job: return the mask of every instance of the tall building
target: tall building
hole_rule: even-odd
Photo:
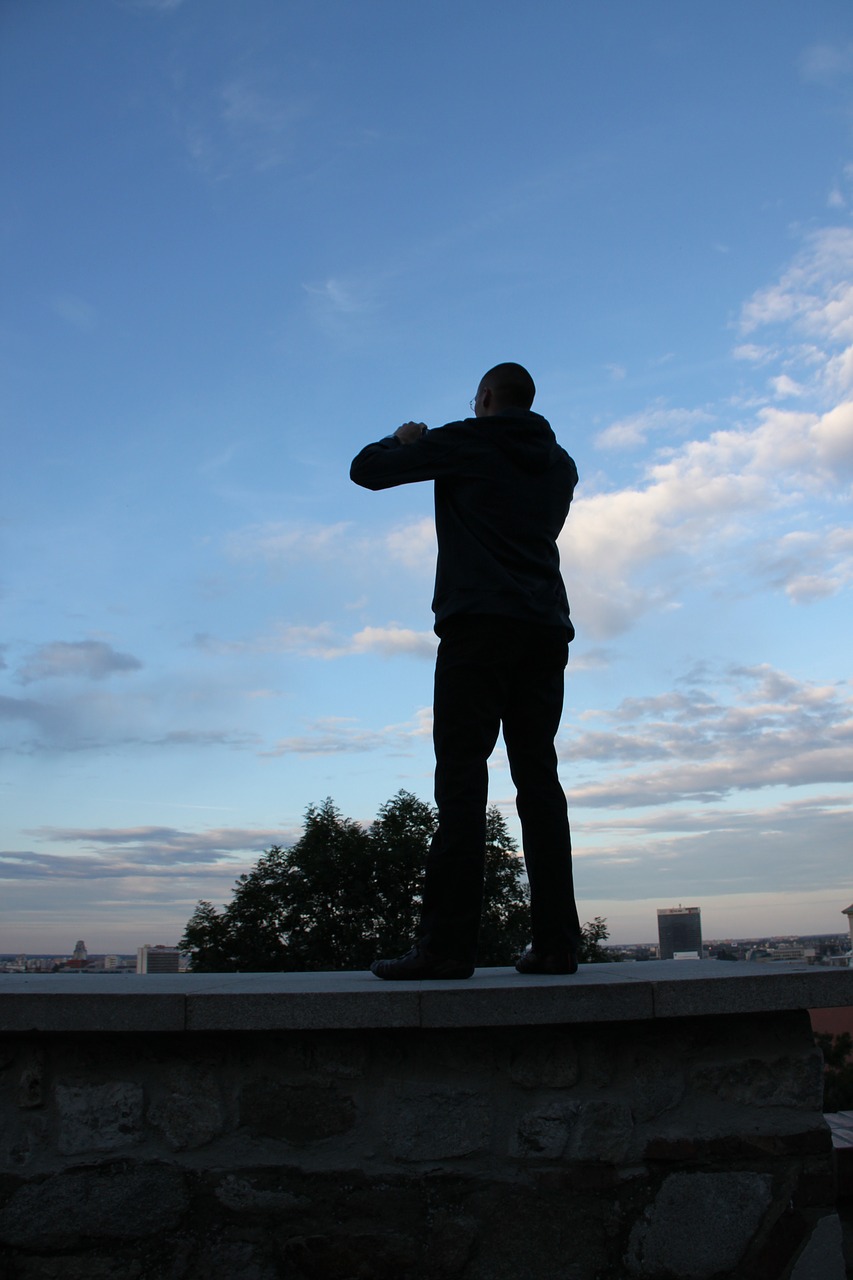
[[[660,954],[660,959],[672,959],[677,954],[686,954],[702,959],[701,910],[697,907],[684,907],[680,905],[676,908],[666,908],[657,910]]]
[[[146,944],[137,949],[137,974],[151,974],[174,973],[179,972],[181,954],[178,948],[161,945],[153,946]]]
[[[88,954],[85,942],[80,939],[75,945],[72,959],[81,963],[86,961]]]

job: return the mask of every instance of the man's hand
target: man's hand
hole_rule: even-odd
[[[406,444],[413,443],[421,438],[428,429],[425,423],[407,422],[398,427],[393,434],[401,443]]]

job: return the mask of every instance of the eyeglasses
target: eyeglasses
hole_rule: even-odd
[[[469,406],[473,413],[475,411],[477,399],[477,395],[469,400]]]

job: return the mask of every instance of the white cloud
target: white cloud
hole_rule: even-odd
[[[269,633],[245,641],[224,641],[205,635],[196,636],[195,643],[198,647],[215,654],[227,655],[251,653],[294,653],[305,657],[323,660],[334,660],[354,655],[376,653],[384,657],[411,656],[430,659],[434,657],[437,640],[433,632],[421,632],[392,623],[383,627],[367,626],[350,636],[341,635],[330,623],[307,625],[283,623]]]
[[[302,285],[310,318],[329,337],[348,345],[364,343],[371,332],[371,318],[382,310],[387,284],[394,274],[393,268],[371,274],[365,272],[346,275],[331,275],[321,280],[305,281]]]
[[[774,398],[779,399],[795,398],[803,396],[807,389],[785,374],[770,378],[769,384]]]
[[[822,416],[813,426],[811,434],[819,459],[829,470],[843,473],[853,471],[853,401],[848,401],[837,406]]]
[[[242,75],[229,81],[221,90],[221,118],[230,142],[251,164],[256,171],[265,171],[279,166],[291,156],[294,143],[295,126],[309,115],[312,106],[307,99],[285,99],[275,88],[269,89]]]
[[[751,474],[746,464],[755,445],[735,433],[717,432],[708,441],[688,443],[667,460],[651,466],[646,486],[577,498],[560,539],[562,563],[573,611],[584,632],[595,638],[611,637],[625,630],[644,613],[676,601],[686,579],[695,581],[698,563],[713,567],[722,547],[742,536],[741,520],[767,505],[771,483],[761,474]]]
[[[597,721],[601,727],[575,729],[560,745],[560,757],[576,767],[590,761],[605,767],[605,776],[571,786],[571,798],[576,805],[639,808],[695,801],[714,804],[733,793],[775,788],[850,783],[850,753],[853,740],[853,697],[846,686],[803,682],[765,665],[730,668],[725,675],[727,686],[689,679],[681,682],[681,687],[659,697],[626,699],[613,710],[587,714],[584,722]]]
[[[735,359],[761,364],[766,363],[778,354],[775,348],[752,343],[744,343],[735,347],[732,353]]]
[[[392,624],[386,627],[366,627],[354,635],[352,640],[353,652],[375,652],[388,657],[404,654],[430,659],[434,657],[438,639],[433,632],[418,632]]]
[[[320,284],[304,284],[303,288],[307,294],[325,309],[343,315],[359,314],[372,310],[375,304],[372,289],[362,281],[346,280],[335,277],[330,277]]]
[[[849,343],[853,340],[853,230],[847,227],[832,227],[817,231],[807,236],[802,250],[777,283],[757,291],[743,306],[740,319],[740,330],[747,335],[766,325],[792,324],[795,330],[831,341]]]
[[[819,850],[821,892],[831,899],[838,893],[833,914],[824,911],[824,919],[838,920],[837,932],[846,930],[840,910],[849,902],[849,851],[853,837],[853,817],[848,798],[829,795],[803,802],[771,804],[757,808],[725,806],[725,810],[700,806],[650,811],[645,825],[640,814],[626,817],[622,826],[618,815],[609,812],[599,819],[596,810],[583,817],[584,840],[577,849],[576,882],[584,899],[592,895],[612,899],[651,898],[649,916],[653,931],[654,907],[670,902],[690,900],[701,906],[704,924],[707,904],[718,894],[739,895],[727,904],[727,934],[736,936],[763,931],[755,922],[757,905],[769,905],[775,895],[789,893],[793,906],[791,932],[803,931],[802,904],[814,891],[816,859],[803,852]],[[731,911],[737,901],[744,902],[751,924],[740,931],[731,925]],[[761,894],[754,905],[740,895]],[[618,918],[611,908],[607,911],[610,920]],[[781,932],[778,923],[766,931]]]
[[[806,49],[800,61],[801,73],[806,80],[826,84],[832,84],[853,74],[853,43],[834,45],[827,42],[818,42]]]
[[[291,522],[267,522],[247,527],[230,535],[225,544],[226,554],[234,560],[264,560],[271,563],[303,563],[307,560],[324,560],[337,559],[350,543],[348,532],[351,527],[346,521],[327,525],[297,525]]]
[[[309,563],[358,566],[381,560],[395,561],[414,573],[432,574],[435,566],[436,542],[433,517],[423,517],[394,527],[387,532],[371,536],[355,531],[351,522],[339,522],[326,525],[298,524],[294,522],[274,521],[253,525],[231,533],[224,542],[225,555],[231,560],[265,562],[273,568],[300,567]]]
[[[120,860],[126,871],[129,864],[143,863],[160,868],[164,866],[216,862],[234,859],[237,855],[247,853],[260,854],[272,844],[287,845],[298,837],[299,832],[291,828],[213,828],[199,832],[170,827],[146,826],[119,828],[80,828],[45,826],[30,830],[27,834],[46,842],[75,844],[88,853],[112,862],[113,866]],[[68,862],[67,857],[56,858],[56,862]]]
[[[256,173],[262,173],[279,167],[291,159],[299,138],[298,127],[313,111],[313,103],[308,97],[288,97],[282,94],[278,86],[248,75],[234,75],[223,82],[215,95],[203,92],[191,97],[182,73],[174,76],[176,126],[196,169],[210,179],[220,181],[247,169]]]
[[[52,726],[55,718],[48,706],[33,699],[11,698],[0,694],[0,723],[5,722],[9,723],[16,722],[30,723],[48,729]]]
[[[72,327],[80,332],[87,333],[91,332],[97,327],[97,313],[95,308],[85,300],[77,296],[69,294],[58,294],[51,299],[50,305],[55,314]]]
[[[177,751],[189,748],[224,748],[234,750],[247,749],[256,744],[256,736],[250,731],[228,727],[198,727],[198,707],[209,706],[221,690],[214,688],[188,690],[184,683],[171,699],[153,697],[150,688],[116,691],[99,686],[99,677],[87,677],[87,686],[72,685],[73,693],[60,683],[61,692],[50,700],[23,699],[0,696],[0,727],[5,730],[2,748],[28,756],[43,752],[94,752],[131,747],[147,748],[159,752],[165,747]],[[184,715],[189,723],[188,727],[181,726]]]
[[[397,527],[386,536],[385,545],[388,555],[410,569],[428,572],[434,571],[437,545],[433,517],[426,517],[419,520]]]
[[[713,421],[714,415],[702,409],[666,408],[661,402],[645,410],[615,422],[598,435],[596,442],[597,447],[605,449],[620,449],[644,444],[652,433],[683,435],[689,430]]]
[[[835,594],[845,585],[853,580],[853,530],[843,527],[817,533],[812,531],[790,531],[777,540],[758,545],[755,558],[755,572],[775,589],[784,591],[794,603],[809,603]]]
[[[46,679],[65,677],[75,677],[93,680],[102,680],[114,674],[140,670],[143,664],[133,655],[117,651],[110,645],[101,641],[89,641],[67,642],[58,641],[39,646],[28,660],[18,668],[18,680],[24,684]]]
[[[356,721],[345,717],[324,717],[307,725],[305,733],[279,740],[273,749],[265,754],[274,756],[291,755],[322,755],[360,753],[380,750],[393,755],[409,755],[417,743],[430,737],[432,724],[432,708],[423,708],[417,712],[412,721],[403,724],[386,726],[379,729],[367,729],[359,726]]]
[[[585,496],[581,487],[560,540],[562,562],[573,611],[581,630],[596,640],[624,632],[643,613],[678,603],[683,590],[704,574],[713,579],[758,563],[751,549],[762,523],[766,526],[797,500],[845,501],[845,483],[853,472],[853,401],[845,400],[822,412],[759,404],[750,420],[714,430],[710,435],[659,451],[646,466],[642,480],[633,486]],[[828,561],[823,573],[786,581],[789,598],[799,604],[819,599],[849,580],[848,559],[838,540],[825,543],[836,562]],[[646,424],[641,414],[605,432],[607,444],[642,437]],[[807,402],[809,389],[783,373],[775,384],[778,390]],[[810,311],[815,317],[823,314],[816,300]],[[818,373],[824,383],[828,361]]]

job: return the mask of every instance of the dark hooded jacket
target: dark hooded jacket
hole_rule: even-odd
[[[516,410],[499,415],[467,419],[425,432],[420,440],[404,446],[393,435],[364,448],[353,461],[350,474],[354,482],[373,491],[433,479],[438,553],[433,608],[437,633],[448,618],[461,614],[496,615],[567,628],[573,634],[565,588],[560,570],[557,539],[567,516],[578,476],[574,461],[558,443],[546,418],[530,411]]]

